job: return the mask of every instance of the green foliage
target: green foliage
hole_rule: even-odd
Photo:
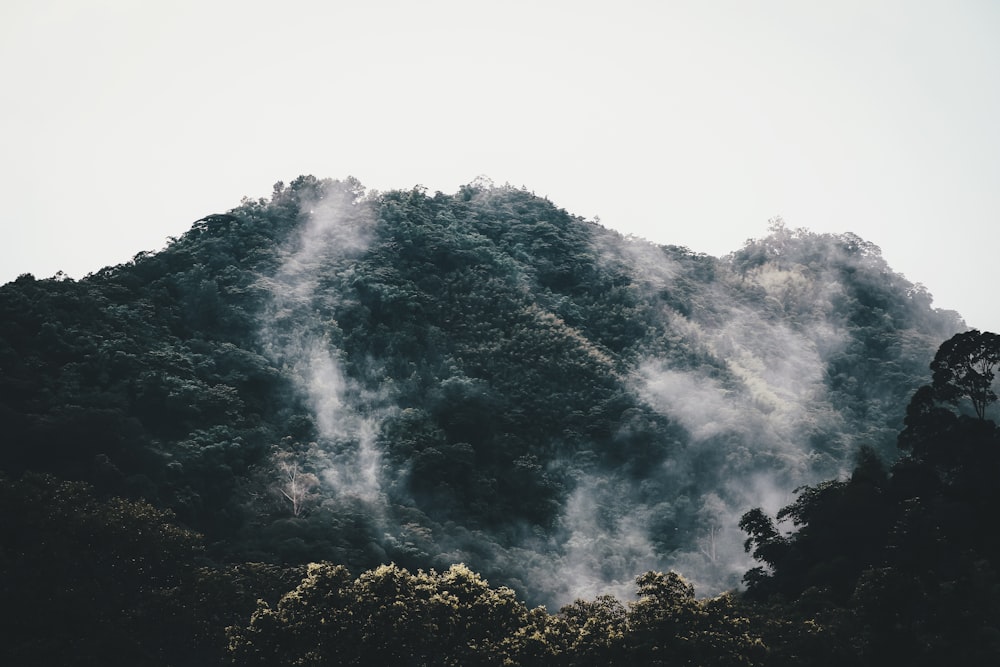
[[[310,481],[309,512],[331,499],[322,472],[345,442],[323,441],[310,400],[301,393],[301,365],[274,350],[307,334],[328,347],[355,395],[377,397],[349,409],[382,415],[376,435],[390,484],[388,500],[404,514],[416,509],[426,530],[448,522],[502,537],[523,524],[552,529],[581,475],[605,469],[695,498],[725,477],[769,469],[786,442],[757,446],[775,430],[726,433],[710,445],[689,450],[690,431],[635,391],[636,372],[649,360],[719,382],[720,390],[771,410],[783,401],[782,377],[767,377],[766,366],[789,356],[776,336],[800,331],[804,340],[841,318],[848,322],[846,341],[817,356],[834,406],[849,418],[838,423],[827,404],[809,406],[818,417],[805,433],[821,465],[837,467],[855,430],[888,443],[903,415],[886,396],[907,397],[930,351],[929,335],[952,324],[929,310],[926,295],[887,269],[875,248],[850,235],[835,237],[777,227],[725,261],[625,238],[573,216],[527,191],[478,183],[452,196],[417,189],[367,196],[356,180],[333,181],[306,176],[276,186],[270,200],[247,200],[228,213],[206,216],[165,249],[77,281],[24,277],[0,289],[0,411],[9,426],[0,466],[9,471],[42,470],[91,482],[103,491],[148,500],[206,534],[214,549],[236,556],[298,561],[355,554],[354,567],[374,566],[369,530],[347,531],[329,541],[302,508],[274,500],[281,487],[272,468],[281,461]],[[651,538],[666,552],[685,546],[699,504],[680,504]],[[310,262],[306,286],[288,283],[303,256]]]
[[[819,235],[775,225],[770,234],[722,260],[619,236],[524,190],[478,182],[451,196],[419,189],[367,195],[355,180],[333,181],[304,176],[276,186],[270,200],[247,200],[227,213],[204,217],[166,248],[76,281],[25,276],[0,288],[0,469],[18,480],[4,488],[4,591],[25,610],[12,643],[25,663],[101,659],[147,664],[213,664],[223,647],[222,628],[231,624],[231,657],[240,664],[372,664],[791,664],[793,655],[843,656],[829,647],[849,636],[847,651],[877,653],[876,597],[957,610],[958,590],[991,620],[988,596],[972,593],[970,581],[990,588],[999,539],[975,529],[996,514],[997,433],[988,420],[995,341],[940,353],[933,387],[914,396],[936,344],[962,327],[955,314],[932,310],[928,293],[889,269],[876,248],[852,235]],[[678,575],[643,574],[637,603],[626,605],[608,596],[564,606],[556,615],[527,605],[452,560],[463,560],[536,604],[549,593],[509,568],[529,544],[539,562],[563,557],[571,500],[593,488],[602,555],[615,546],[614,526],[639,515],[656,559],[694,552],[706,525],[714,532],[738,498],[730,480],[839,469],[860,443],[870,443],[850,479],[809,485],[774,519],[756,509],[743,517],[749,549],[764,566],[747,575],[753,606],[729,595],[698,601]],[[358,449],[362,439],[376,451],[377,501],[351,496],[336,485],[335,466]],[[310,394],[307,342],[341,373],[325,404]],[[937,637],[921,656],[953,646],[941,614],[905,620],[911,636]],[[861,626],[813,612],[826,603],[855,612]],[[687,380],[657,404],[656,373]],[[886,470],[890,444],[906,418],[899,445],[909,455]],[[962,417],[943,406],[969,397],[979,420]],[[32,470],[85,481],[94,489],[30,475]],[[971,634],[989,635],[989,626],[958,614]],[[935,557],[948,565],[941,583],[931,575]],[[205,549],[170,517],[205,535]],[[191,642],[164,641],[168,632]]]
[[[414,574],[393,565],[382,566],[353,580],[342,566],[311,564],[302,583],[281,598],[275,610],[262,601],[246,628],[230,628],[230,652],[234,663],[244,665],[323,665],[335,657],[340,665],[394,664],[443,665],[502,664],[512,637],[525,620],[528,611],[509,588],[492,589],[477,575],[459,564],[442,573],[421,571]]]
[[[766,647],[752,629],[750,620],[740,614],[732,597],[725,595],[706,600],[696,600],[693,587],[675,573],[648,572],[638,578],[639,600],[631,605],[629,613],[629,651],[634,664],[663,665],[692,665],[703,664],[707,661],[714,665],[746,666],[760,664],[766,654]]]
[[[493,589],[465,566],[453,566],[445,572],[410,572],[394,565],[378,567],[352,580],[343,567],[325,564],[311,564],[301,584],[282,597],[275,609],[262,601],[246,626],[230,627],[229,652],[235,665],[325,665],[336,659],[337,664],[486,665],[644,665],[677,664],[762,665],[767,650],[732,596],[695,600],[693,588],[674,573],[649,572],[637,579],[641,598],[627,607],[609,595],[590,601],[578,600],[552,616],[542,608],[528,609],[506,588]]]

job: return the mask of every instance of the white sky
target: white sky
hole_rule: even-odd
[[[500,1],[448,0],[336,2],[269,1],[2,0],[0,15],[0,283],[27,271],[44,278],[62,270],[76,278],[145,250],[157,250],[201,216],[235,207],[243,196],[268,197],[273,183],[305,173],[335,178],[353,175],[371,189],[409,188],[416,184],[451,193],[480,174],[545,195],[569,211],[629,233],[719,256],[739,248],[746,238],[765,235],[769,218],[780,214],[791,227],[857,234],[880,246],[891,267],[931,290],[937,306],[961,311],[971,326],[1000,332],[1000,261],[1000,3],[993,0],[889,1]]]

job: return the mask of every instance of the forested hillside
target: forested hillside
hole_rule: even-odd
[[[265,200],[247,200],[227,213],[207,216],[166,247],[78,280],[24,276],[0,288],[0,409],[6,516],[40,516],[11,523],[2,562],[8,573],[45,561],[60,578],[74,579],[64,558],[75,552],[97,573],[94,591],[68,586],[68,616],[119,593],[131,615],[119,625],[140,664],[194,664],[179,646],[151,649],[166,626],[221,650],[226,624],[237,664],[270,664],[260,641],[289,652],[312,621],[300,607],[317,594],[325,605],[382,604],[389,591],[411,591],[425,619],[446,613],[444,599],[483,607],[454,636],[481,659],[487,653],[525,664],[537,648],[540,664],[556,664],[533,637],[562,635],[563,653],[649,661],[667,607],[700,620],[689,631],[715,633],[735,665],[765,657],[766,633],[782,634],[777,616],[756,628],[732,626],[734,597],[696,601],[686,580],[654,572],[676,569],[704,596],[736,588],[751,565],[740,526],[753,529],[758,558],[776,543],[767,517],[789,504],[784,516],[808,522],[805,501],[852,485],[863,469],[887,482],[909,405],[941,343],[966,328],[957,314],[933,309],[929,293],[888,268],[876,247],[853,235],[815,234],[774,221],[769,234],[720,259],[622,236],[521,189],[474,182],[453,195],[415,190],[367,194],[358,182],[300,177]],[[767,559],[773,570],[749,577],[752,593],[794,595],[808,587],[787,562]],[[38,572],[6,590],[9,598],[46,611],[49,598],[26,592],[48,584]],[[28,610],[18,655],[24,665],[45,631]],[[599,623],[612,637],[599,647],[582,645],[585,623]],[[345,625],[336,642],[360,643],[379,629]],[[100,654],[111,639],[98,615],[87,626]],[[524,605],[568,605],[578,598],[578,611],[551,617]],[[473,664],[457,649],[452,663],[421,653],[426,664]],[[394,646],[348,664],[393,660]]]

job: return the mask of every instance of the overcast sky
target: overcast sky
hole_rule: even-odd
[[[94,0],[3,0],[0,14],[0,283],[27,272],[43,278],[61,270],[75,278],[163,245],[201,216],[235,207],[243,196],[269,197],[273,183],[305,173],[335,178],[353,175],[370,189],[425,187],[449,193],[480,175],[532,190],[574,213],[622,231],[718,256],[738,249],[746,238],[767,234],[768,219],[780,214],[791,227],[855,233],[880,246],[891,267],[931,290],[937,307],[959,310],[970,325],[1000,332],[1000,3],[993,0],[891,1],[489,1],[254,2]]]

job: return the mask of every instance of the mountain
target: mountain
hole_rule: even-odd
[[[413,569],[465,564],[533,602],[563,604],[577,597],[629,590],[636,575],[649,569],[677,568],[704,593],[736,587],[749,566],[737,520],[751,506],[774,512],[791,501],[791,488],[848,473],[862,444],[891,462],[909,401],[941,342],[966,327],[956,313],[932,309],[930,294],[887,267],[878,248],[852,234],[816,234],[774,221],[770,233],[721,258],[623,236],[521,189],[475,181],[452,195],[415,190],[368,194],[358,182],[299,177],[266,200],[246,200],[227,213],[207,216],[165,248],[77,280],[25,276],[0,288],[0,418],[5,427],[0,466],[12,478],[31,470],[89,483],[101,494],[146,500],[205,536],[209,557],[218,561],[298,564],[327,559],[356,571],[391,562]]]

